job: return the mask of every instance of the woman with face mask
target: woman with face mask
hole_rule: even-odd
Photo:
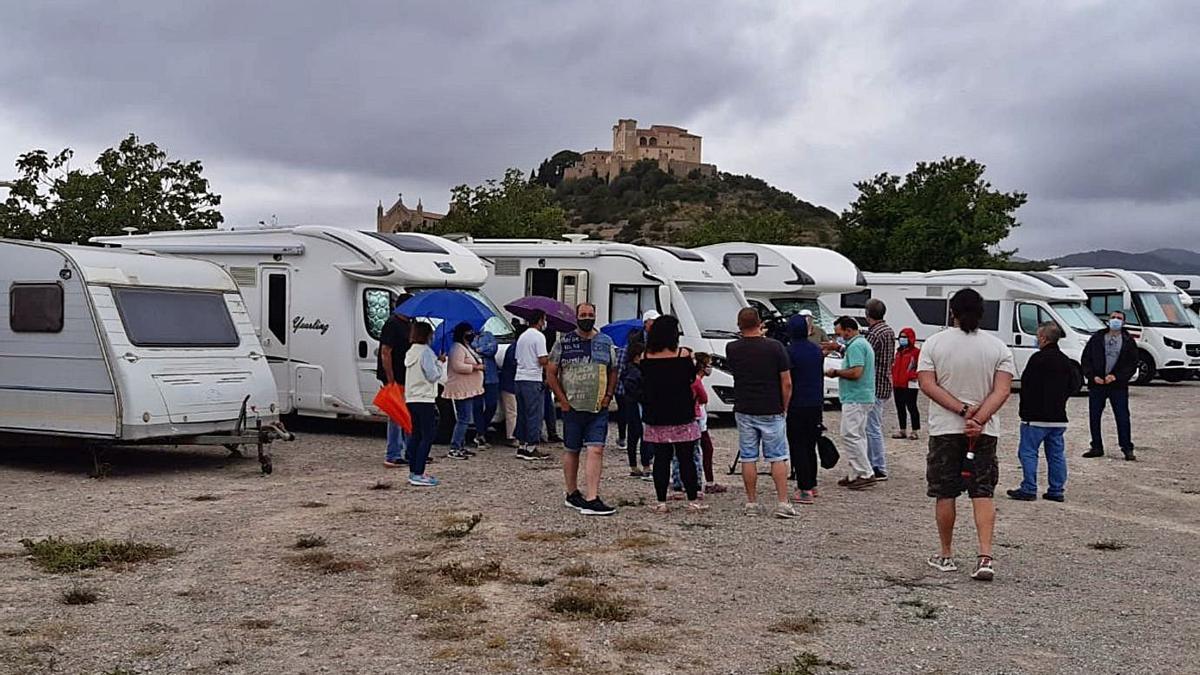
[[[465,448],[466,433],[473,420],[473,412],[476,407],[477,400],[481,400],[484,394],[484,371],[486,367],[481,356],[471,347],[476,331],[468,324],[464,322],[456,325],[453,331],[454,343],[450,351],[448,359],[449,364],[446,384],[443,391],[443,397],[453,402],[456,416],[456,422],[451,439],[451,447],[447,457],[453,459],[467,459],[476,453]]]
[[[917,378],[917,366],[921,350],[916,345],[915,332],[911,327],[904,327],[899,333],[897,354],[893,364],[891,376],[893,381],[894,397],[900,429],[891,436],[896,439],[908,438],[914,440],[919,439],[920,419],[917,400],[919,389]],[[906,434],[907,418],[912,418],[912,434]]]

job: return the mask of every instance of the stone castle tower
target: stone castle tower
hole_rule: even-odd
[[[641,160],[654,160],[661,170],[670,174],[684,176],[696,171],[703,175],[716,175],[716,165],[701,163],[701,136],[689,133],[687,129],[668,125],[653,125],[646,129],[639,129],[635,119],[620,119],[613,127],[612,150],[595,150],[583,152],[581,161],[564,171],[564,179],[575,179],[591,176],[612,180]]]

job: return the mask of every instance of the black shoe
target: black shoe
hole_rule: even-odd
[[[580,491],[577,490],[565,496],[564,505],[569,508],[573,508],[582,513],[584,508],[586,508],[589,504],[588,500],[585,499]]]
[[[598,497],[590,501],[584,502],[583,506],[578,510],[581,515],[594,516],[609,516],[615,514],[616,509],[607,505]]]
[[[1124,453],[1124,457],[1125,461],[1137,461],[1137,459],[1133,452]]]
[[[531,461],[539,459],[535,454],[533,449],[521,447],[523,448],[517,448],[516,457],[522,460]]]
[[[1042,495],[1042,499],[1056,502],[1061,503],[1065,502],[1065,496],[1061,494],[1053,495],[1055,494],[1046,493]]]
[[[884,471],[880,469],[874,469],[874,478],[878,481],[888,481],[888,474]]]
[[[547,441],[548,443],[557,444],[561,444],[563,441],[562,437],[556,434],[554,435],[549,435]]]
[[[1100,457],[1104,456],[1104,450],[1098,450],[1093,448],[1088,450],[1087,452],[1083,453],[1082,457],[1087,458],[1091,458]]]
[[[1036,494],[1027,493],[1017,489],[1009,489],[1007,492],[1008,497],[1014,500],[1023,501],[1034,501],[1038,498]]]

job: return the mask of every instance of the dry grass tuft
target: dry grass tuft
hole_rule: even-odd
[[[766,675],[816,675],[823,671],[846,671],[851,669],[850,664],[837,662],[819,657],[812,653],[805,651],[794,657],[791,663],[774,666],[766,672]]]
[[[85,605],[92,604],[98,601],[99,597],[99,593],[93,589],[76,585],[65,591],[61,594],[61,599],[64,604],[71,605]]]
[[[485,643],[485,647],[490,650],[507,650],[509,646],[507,638],[500,636],[492,636]]]
[[[504,569],[499,561],[482,561],[474,563],[451,563],[441,566],[437,571],[439,575],[447,578],[457,585],[475,587],[489,581],[497,581],[512,580],[515,576]]]
[[[189,498],[193,501],[200,502],[209,502],[218,501],[223,498],[217,495],[211,494],[202,494]]]
[[[341,557],[327,551],[312,551],[289,558],[295,565],[328,574],[337,574],[347,572],[360,572],[369,570],[371,567],[369,563],[361,559],[347,556]]]
[[[327,506],[327,504],[323,502],[317,501],[305,501],[300,504],[300,508],[322,508]]]
[[[939,607],[918,598],[916,599],[909,599],[903,600],[898,604],[916,609],[915,616],[922,619],[933,620],[938,617]]]
[[[466,639],[471,636],[471,631],[463,623],[456,621],[436,622],[416,634],[418,638],[426,640],[455,641],[460,641]]]
[[[1119,540],[1113,539],[1102,539],[1095,542],[1089,543],[1087,546],[1092,549],[1102,551],[1115,551],[1122,550],[1129,547],[1129,545]]]
[[[299,537],[292,547],[295,549],[309,549],[323,547],[327,545],[327,542],[324,537],[316,535],[304,535]]]
[[[635,654],[664,655],[670,652],[669,643],[661,638],[647,635],[629,636],[616,638],[613,642],[614,648],[620,652]]]
[[[822,627],[822,620],[814,614],[810,613],[805,617],[791,616],[784,616],[768,627],[771,632],[791,634],[811,634],[819,631]]]
[[[612,593],[606,586],[592,582],[576,581],[564,589],[557,592],[548,605],[550,611],[575,618],[622,622],[632,617],[634,601]]]
[[[574,578],[590,577],[596,574],[595,568],[590,564],[586,562],[577,562],[564,567],[558,572],[562,576]]]
[[[177,551],[167,546],[130,541],[120,542],[100,539],[80,542],[68,542],[62,539],[51,537],[37,542],[27,539],[20,540],[34,564],[49,572],[61,573],[72,572],[100,567],[116,567],[166,558],[176,555]]]
[[[275,625],[274,620],[264,619],[247,618],[240,621],[238,625],[241,629],[258,630],[269,629]]]
[[[393,487],[390,482],[382,481],[378,481],[372,485],[367,488],[373,490],[389,490]]]
[[[437,535],[444,538],[457,539],[465,537],[482,521],[482,513],[472,513],[470,514],[452,514],[442,517],[443,528],[438,531]]]
[[[354,505],[348,509],[348,513],[359,514],[363,514],[371,512],[368,508],[362,505]]]
[[[667,544],[666,540],[647,534],[635,534],[617,539],[614,544],[618,549],[625,550],[641,549],[655,547]]]
[[[415,613],[422,618],[448,618],[469,615],[484,610],[487,606],[482,597],[475,591],[455,593],[440,593],[431,595],[418,604]]]
[[[542,646],[544,654],[542,660],[542,665],[554,668],[568,668],[580,665],[580,651],[577,645],[572,644],[557,636],[550,636],[544,640]]]
[[[525,531],[517,534],[517,540],[524,542],[551,543],[559,543],[574,539],[586,537],[586,533],[581,530],[574,530],[565,532],[555,531]]]
[[[461,655],[460,650],[447,646],[437,650],[431,655],[433,659],[445,661],[454,660],[458,659]]]

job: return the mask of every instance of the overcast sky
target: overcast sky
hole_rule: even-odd
[[[1098,248],[1200,247],[1200,2],[776,2],[395,2],[4,2],[0,8],[0,181],[19,152],[73,147],[87,161],[132,131],[167,148],[174,157],[202,160],[230,224],[266,220],[374,227],[374,205],[403,191],[406,202],[443,210],[452,185],[499,176],[509,165],[527,170],[560,148],[611,147],[611,125],[620,117],[684,126],[704,137],[704,158],[725,171],[754,174],[807,200],[841,211],[854,196],[853,182],[883,171],[905,173],[917,161],[962,154],[982,161],[997,188],[1029,192],[1029,203],[1017,213],[1023,224],[1006,243],[1030,258]]]

